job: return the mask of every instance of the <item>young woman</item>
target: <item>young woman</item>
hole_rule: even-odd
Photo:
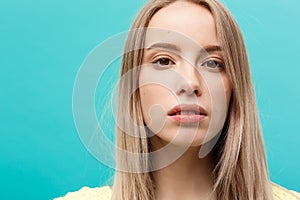
[[[94,199],[135,200],[174,200],[189,199],[231,200],[238,199],[246,200],[299,199],[299,194],[285,189],[270,182],[261,132],[245,46],[239,27],[226,8],[216,0],[151,0],[141,11],[134,22],[128,37],[123,58],[120,83],[118,109],[118,120],[116,138],[118,149],[117,167],[113,188],[107,187],[91,189],[86,187],[76,192],[67,194],[63,199]]]

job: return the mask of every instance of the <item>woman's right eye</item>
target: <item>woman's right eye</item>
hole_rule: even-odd
[[[175,65],[175,64],[171,59],[167,58],[163,57],[165,58],[160,58],[154,61],[153,63],[159,65],[160,66],[164,66]]]

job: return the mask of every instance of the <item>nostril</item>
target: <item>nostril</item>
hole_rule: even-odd
[[[195,90],[187,91],[184,89],[182,89],[176,94],[181,95],[185,94],[190,95],[195,95],[198,96],[196,97],[201,96],[201,94],[200,90],[196,89]]]
[[[194,89],[194,92],[196,96],[200,96],[200,92],[197,88],[195,91]]]
[[[190,94],[194,95],[195,93],[196,96],[200,96],[201,94],[200,90],[198,88],[196,89],[191,90],[187,90],[183,88],[179,90],[177,94],[180,95],[187,93],[188,95],[192,95]]]
[[[191,80],[189,81],[179,82],[177,87],[178,87],[176,91],[177,91],[176,94],[179,95],[192,95],[201,96],[202,93],[200,83],[197,83]]]
[[[183,89],[182,88],[179,92],[179,95],[186,93],[187,92]]]

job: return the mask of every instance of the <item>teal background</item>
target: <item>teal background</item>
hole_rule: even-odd
[[[0,199],[50,199],[78,189],[84,186],[97,187],[108,183],[114,172],[104,166],[91,156],[79,139],[73,120],[72,111],[72,91],[77,72],[84,59],[95,46],[108,37],[128,29],[137,12],[145,2],[140,0],[107,1],[85,0],[66,1],[50,0],[39,1],[35,0],[1,0],[0,5],[0,133]],[[298,83],[300,76],[299,58],[300,14],[300,2],[296,0],[281,1],[277,0],[245,0],[241,1],[225,0],[224,3],[235,16],[243,31],[249,53],[260,116],[263,128],[271,180],[288,188],[300,191],[300,163],[299,154],[300,136],[299,132],[300,94]],[[112,78],[117,79],[117,74],[113,74]]]

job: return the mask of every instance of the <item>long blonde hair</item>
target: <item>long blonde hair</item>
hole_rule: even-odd
[[[232,84],[233,91],[230,101],[230,105],[226,122],[224,126],[226,126],[217,144],[213,149],[214,163],[214,168],[212,176],[214,180],[214,190],[218,200],[235,200],[239,199],[246,200],[268,200],[273,199],[270,184],[261,130],[256,105],[254,91],[251,78],[247,54],[243,38],[240,30],[236,22],[226,8],[216,0],[187,0],[204,7],[210,11],[215,20],[218,40],[222,49],[227,74]],[[146,168],[151,165],[147,152],[150,152],[149,142],[145,129],[126,123],[125,113],[128,112],[136,124],[143,124],[143,120],[141,108],[139,90],[131,94],[127,91],[133,91],[138,85],[139,70],[132,70],[133,68],[141,65],[143,56],[143,46],[145,35],[145,30],[140,30],[128,35],[122,62],[121,77],[127,73],[129,77],[120,80],[117,120],[121,124],[126,124],[126,132],[118,127],[116,130],[116,141],[118,147],[127,151],[140,154],[140,159],[135,162],[130,161],[130,159],[123,155],[117,155],[117,168],[121,165],[125,165],[129,168]],[[135,173],[116,171],[113,189],[113,200],[150,200],[154,199],[154,186],[151,172]],[[151,0],[140,12],[132,25],[131,30],[147,27],[153,15],[159,10],[177,0]],[[124,99],[130,99],[128,106]],[[135,137],[126,134],[128,130]]]

